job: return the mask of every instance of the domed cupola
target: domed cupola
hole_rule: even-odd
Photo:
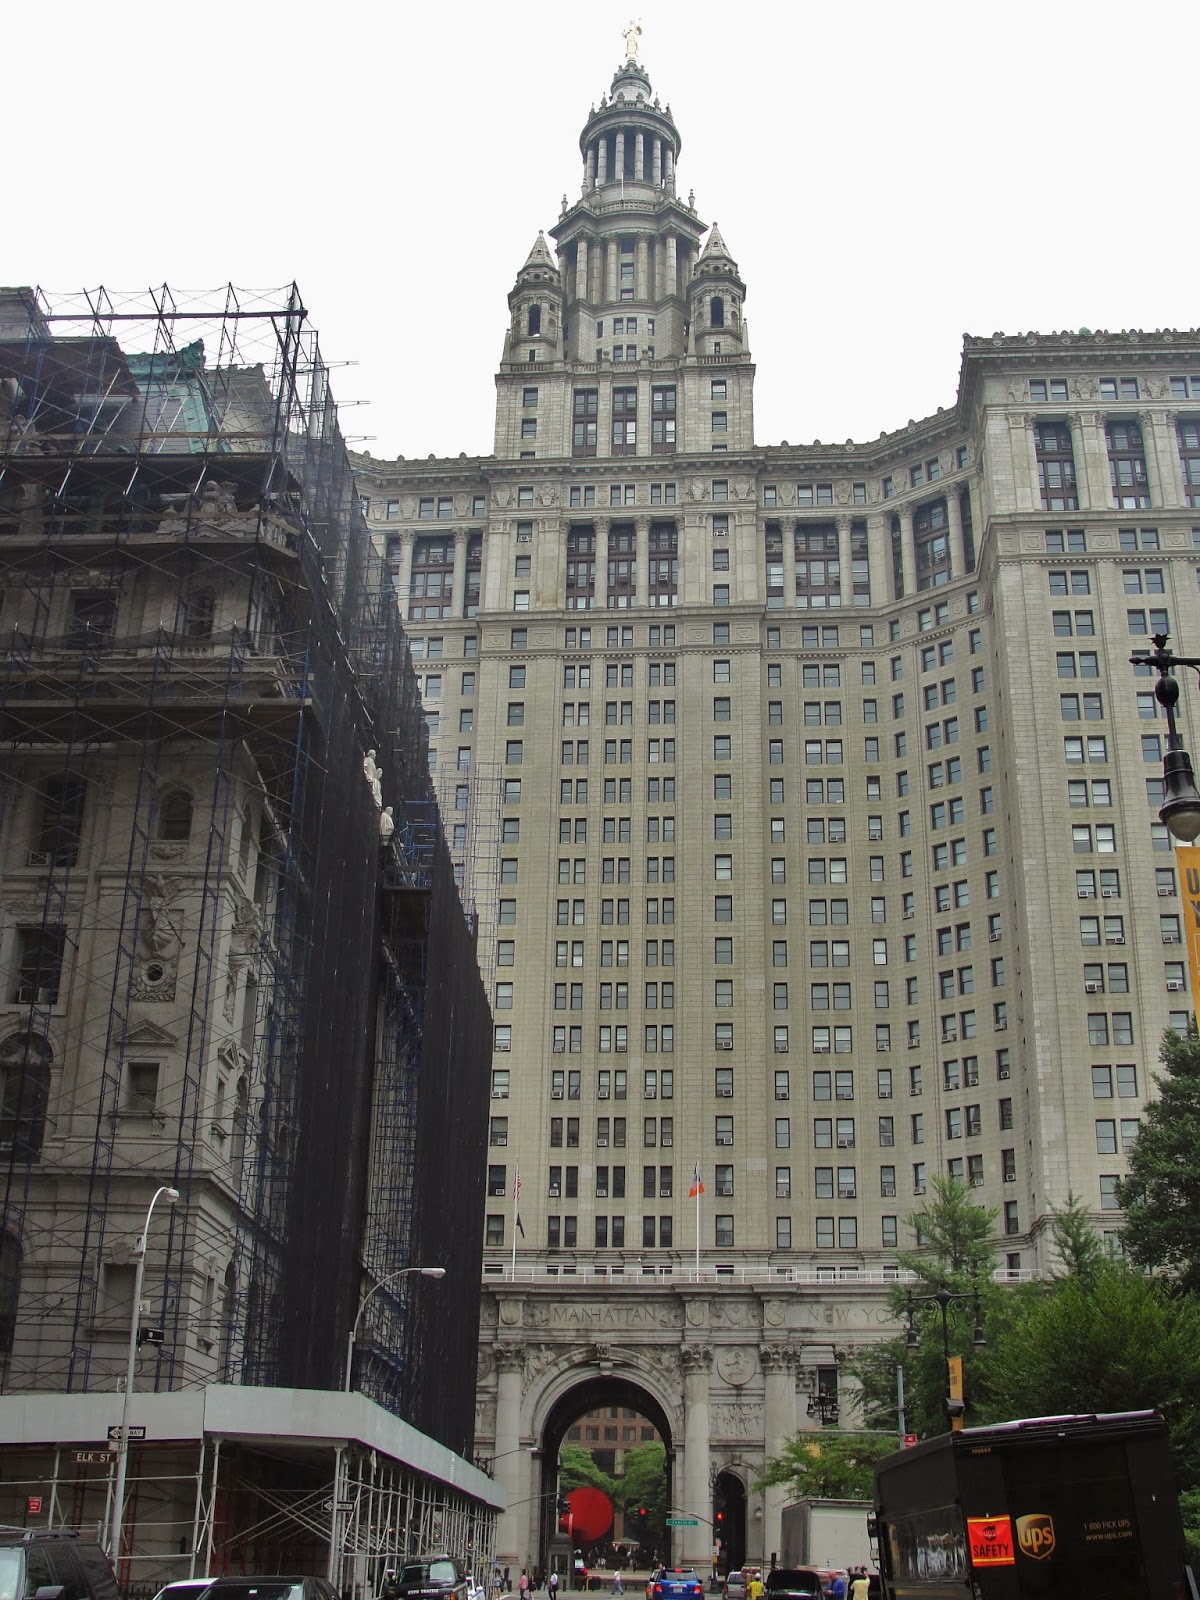
[[[583,195],[618,186],[622,194],[675,192],[675,169],[682,144],[669,108],[662,108],[654,95],[648,74],[632,53],[614,75],[608,96],[591,112],[579,139],[584,162]],[[636,34],[627,34],[627,50],[636,51]]]
[[[733,259],[715,222],[704,247],[693,268],[689,296],[691,331],[691,352],[696,355],[734,355],[745,350],[746,333],[742,316],[745,288]]]
[[[507,362],[551,361],[561,358],[562,317],[564,296],[560,275],[543,233],[539,233],[509,295],[510,322],[503,359]]]

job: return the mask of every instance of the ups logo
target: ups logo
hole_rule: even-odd
[[[1053,1521],[1049,1514],[1035,1513],[1016,1518],[1016,1526],[1019,1545],[1024,1554],[1035,1560],[1047,1559],[1053,1554],[1056,1543]]]

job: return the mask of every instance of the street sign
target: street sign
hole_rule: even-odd
[[[107,1464],[113,1459],[112,1451],[105,1450],[78,1451],[74,1453],[75,1464]]]
[[[904,1434],[903,1443],[903,1448],[910,1448],[914,1446],[918,1443],[918,1438],[916,1434]]]
[[[347,1513],[353,1511],[356,1503],[353,1499],[338,1500],[335,1507],[339,1513]]]
[[[130,1441],[137,1440],[144,1440],[146,1436],[146,1425],[129,1425],[127,1432],[127,1437]],[[120,1443],[122,1436],[122,1428],[120,1424],[108,1426],[108,1437],[110,1441]]]
[[[698,1526],[698,1519],[691,1517],[668,1517],[665,1524],[669,1527],[691,1527]]]
[[[28,1496],[26,1502],[26,1511],[28,1515],[37,1515],[41,1513],[43,1505],[43,1498],[40,1496]]]

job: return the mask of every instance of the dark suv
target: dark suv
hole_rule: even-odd
[[[398,1592],[406,1600],[469,1600],[469,1588],[466,1569],[459,1561],[443,1554],[405,1561],[399,1569]]]
[[[823,1592],[820,1574],[812,1568],[795,1569],[774,1569],[769,1572],[765,1581],[766,1600],[819,1600]]]
[[[0,1527],[0,1600],[121,1600],[110,1562],[96,1543],[82,1539],[73,1531],[24,1530]]]

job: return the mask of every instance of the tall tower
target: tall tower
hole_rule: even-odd
[[[661,106],[643,66],[631,57],[618,70],[598,109],[592,108],[579,138],[583,170],[580,200],[564,208],[551,234],[558,248],[557,269],[540,233],[509,297],[511,317],[498,378],[496,453],[500,459],[625,456],[749,448],[752,443],[752,369],[742,308],[746,288],[717,228],[707,241],[691,195],[685,203],[675,192],[681,139],[668,106]]]

